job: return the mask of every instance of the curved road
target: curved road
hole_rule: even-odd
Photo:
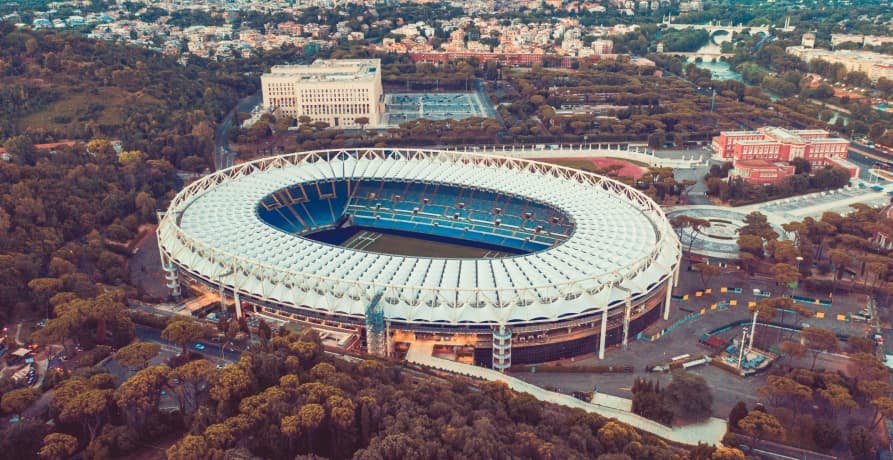
[[[236,153],[229,150],[228,145],[228,134],[233,125],[237,112],[248,112],[261,102],[261,94],[259,90],[257,93],[242,98],[236,106],[232,109],[218,126],[215,131],[215,139],[214,164],[215,170],[225,169],[233,164]]]

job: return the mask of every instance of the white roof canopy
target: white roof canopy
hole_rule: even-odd
[[[679,241],[660,208],[643,194],[618,182],[597,175],[531,161],[477,154],[415,149],[366,149],[298,153],[258,160],[209,175],[185,188],[174,200],[157,230],[162,251],[184,270],[251,295],[286,305],[317,309],[336,314],[362,315],[375,293],[380,293],[386,319],[420,323],[487,324],[549,321],[592,313],[654,290],[671,274],[681,255]],[[526,197],[563,210],[574,222],[575,230],[564,243],[544,251],[499,259],[456,259],[412,257],[374,253],[329,245],[280,231],[262,221],[255,212],[260,200],[273,192],[296,183],[345,178],[362,178],[444,183],[503,192]]]

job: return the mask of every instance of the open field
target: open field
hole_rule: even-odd
[[[343,247],[371,252],[419,257],[448,258],[495,258],[510,255],[502,252],[480,248],[430,240],[364,230],[359,232],[344,243]]]
[[[22,129],[38,128],[56,130],[64,130],[87,121],[92,121],[100,125],[119,125],[125,118],[125,109],[161,104],[156,98],[140,93],[130,93],[122,89],[113,87],[106,87],[98,89],[97,94],[79,93],[72,93],[49,105],[44,109],[24,117],[20,124]]]

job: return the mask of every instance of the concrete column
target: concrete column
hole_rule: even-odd
[[[243,314],[241,306],[240,298],[238,292],[238,290],[234,289],[234,298],[235,306],[236,318],[239,319],[243,317]]]
[[[668,280],[666,290],[666,295],[664,307],[663,318],[664,320],[668,320],[669,318],[671,300],[673,283],[672,284],[672,280]]]
[[[608,309],[609,308],[605,307],[602,314],[601,331],[600,331],[598,355],[599,359],[604,359],[605,354],[605,350],[607,327],[608,313]]]
[[[677,265],[675,271],[674,269],[673,278],[673,287],[678,287],[679,276],[682,262],[680,261]]]
[[[629,328],[631,316],[631,298],[628,297],[625,303],[624,319],[623,324],[623,337],[622,346],[625,351],[628,347],[628,342]]]
[[[221,310],[224,311],[226,310],[226,294],[221,280],[218,280],[218,291],[220,299],[219,301]]]

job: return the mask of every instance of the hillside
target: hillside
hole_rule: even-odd
[[[230,73],[215,63],[192,59],[188,65],[181,65],[175,59],[147,49],[91,40],[73,33],[39,32],[13,29],[8,23],[0,23],[0,140],[16,135],[28,135],[33,142],[40,143],[63,139],[89,139],[98,137],[122,140],[126,149],[138,149],[152,157],[163,156],[176,165],[186,156],[205,153],[210,147],[204,129],[195,129],[201,125],[213,126],[235,103],[239,96],[255,91],[255,82],[250,78]]]
[[[183,66],[173,59],[148,50],[86,39],[77,35],[12,29],[8,24],[0,23],[0,143],[11,156],[10,163],[0,162],[0,320],[46,317],[52,297],[61,292],[73,292],[84,298],[97,293],[96,283],[127,286],[126,253],[109,241],[126,241],[134,236],[140,225],[155,220],[155,211],[174,189],[176,169],[200,171],[208,167],[215,125],[242,94],[255,90],[253,80],[242,73],[229,73],[213,63],[199,61]],[[80,141],[45,152],[34,145],[62,140]],[[115,150],[114,141],[120,141],[121,150]]]

